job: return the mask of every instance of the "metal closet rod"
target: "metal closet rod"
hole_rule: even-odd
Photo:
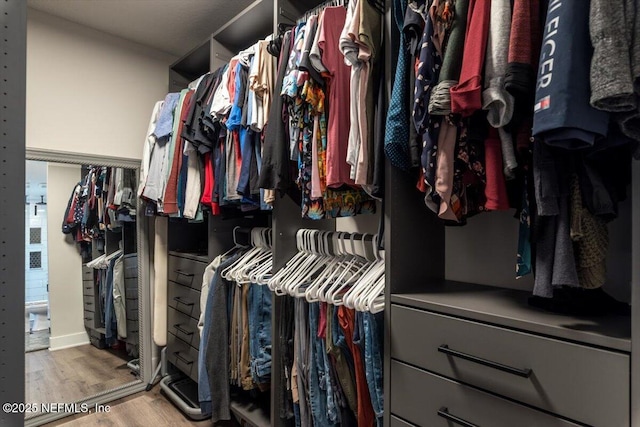
[[[297,22],[299,24],[307,21],[310,17],[314,15],[318,15],[321,11],[328,7],[344,6],[348,5],[348,0],[329,0],[305,12],[303,16],[298,19]]]

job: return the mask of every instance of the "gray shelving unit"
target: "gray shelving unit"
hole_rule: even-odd
[[[630,277],[632,315],[588,317],[554,314],[528,306],[531,290],[517,290],[477,283],[460,283],[446,278],[447,245],[452,243],[444,226],[425,206],[410,177],[387,164],[385,218],[386,278],[384,380],[384,425],[408,427],[426,425],[557,426],[631,427],[640,426],[640,282],[640,166],[634,161],[631,200],[624,209],[631,209],[631,220],[620,227],[627,234],[611,236],[611,246],[617,248],[632,246],[631,255],[612,252],[613,263],[625,272],[613,271],[612,278]],[[397,29],[388,15],[385,40],[393,42],[387,44],[387,82],[393,82],[397,49]],[[454,259],[459,268],[473,268],[474,260],[461,256]],[[498,275],[491,264],[476,270],[483,277]],[[509,244],[497,238],[483,243],[488,247]],[[466,232],[465,238],[474,239],[474,233],[468,229],[456,232],[456,237]],[[507,258],[498,262],[515,262]]]

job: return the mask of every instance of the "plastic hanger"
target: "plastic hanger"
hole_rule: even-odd
[[[325,232],[323,236],[323,248],[322,252],[324,257],[324,268],[307,288],[305,291],[305,299],[309,302],[316,302],[320,300],[319,297],[318,292],[324,284],[331,280],[332,276],[336,274],[343,255],[341,249],[338,245],[334,245],[335,254],[331,254],[329,250],[329,239],[333,240],[333,236],[337,234],[332,232]],[[342,233],[337,233],[339,237]]]
[[[266,282],[270,290],[281,296],[287,294],[282,290],[281,285],[282,279],[286,277],[305,257],[303,241],[306,230],[299,230],[296,234],[296,245],[299,252],[285,264],[285,266],[278,271]]]
[[[366,311],[360,303],[360,298],[367,294],[375,284],[379,277],[384,275],[385,268],[384,259],[381,255],[378,249],[378,240],[379,236],[376,235],[372,241],[372,246],[375,259],[372,265],[344,296],[343,301],[346,306],[353,309],[357,309],[360,308],[360,311]]]
[[[316,238],[319,231],[317,230],[311,230],[312,232],[307,244],[309,255],[306,261],[301,266],[299,271],[294,273],[286,282],[284,286],[287,293],[292,296],[297,297],[304,297],[304,291],[309,284],[312,278],[324,265],[318,251],[318,246]]]
[[[354,279],[362,269],[362,259],[357,253],[355,249],[355,234],[349,235],[349,238],[351,251],[345,264],[343,265],[342,270],[333,283],[328,284],[319,291],[319,299],[325,302],[334,303],[334,296],[336,295],[352,283]]]

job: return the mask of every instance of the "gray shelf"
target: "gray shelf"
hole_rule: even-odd
[[[540,334],[624,352],[631,352],[631,316],[621,316],[579,317],[550,313],[527,305],[527,299],[531,294],[527,292],[452,281],[445,281],[440,283],[424,285],[425,292],[417,293],[391,294],[391,304],[398,304],[492,324]]]
[[[171,65],[170,68],[185,77],[192,80],[209,71],[210,63],[211,37],[208,37],[207,39],[187,53]]]
[[[227,49],[234,53],[236,53],[251,46],[257,41],[273,33],[273,22],[274,4],[273,0],[259,0],[254,2],[237,15],[225,25],[213,34],[213,38],[220,43]]]

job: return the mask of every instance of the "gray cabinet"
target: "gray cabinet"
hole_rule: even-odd
[[[90,335],[93,330],[95,335],[100,333],[100,329],[104,327],[100,313],[99,288],[98,290],[94,279],[95,275],[94,269],[83,266],[82,269],[82,276],[83,280],[82,284],[83,304],[83,315],[85,328],[89,328]]]
[[[200,301],[203,273],[208,263],[206,257],[194,255],[186,253],[170,252],[168,262],[168,273],[169,281],[168,285],[167,350],[167,358],[170,363],[197,383],[198,379],[198,354],[200,342],[200,334],[197,326],[200,315]]]
[[[610,274],[605,290],[622,300],[631,295],[632,316],[605,315],[593,317],[550,313],[530,306],[531,287],[513,279],[513,289],[489,285],[507,286],[504,282],[492,283],[489,276],[505,277],[495,264],[505,269],[514,263],[517,239],[510,239],[506,228],[517,229],[517,222],[494,224],[492,239],[478,238],[482,231],[471,225],[477,218],[469,219],[469,227],[446,231],[443,223],[424,206],[423,196],[415,191],[412,178],[392,167],[387,168],[385,219],[386,298],[385,323],[385,425],[396,427],[411,425],[428,427],[479,426],[543,426],[640,427],[640,329],[634,326],[640,323],[640,262],[636,259],[640,248],[640,164],[635,162],[634,169],[633,201],[620,206],[620,224],[610,226]],[[493,264],[487,262],[487,254],[508,252],[514,253],[512,260],[501,258]],[[469,280],[479,283],[463,283],[447,279],[463,268]],[[630,272],[631,280],[617,280]]]
[[[391,357],[447,377],[502,395],[547,411],[557,413],[585,424],[599,426],[629,426],[629,400],[630,392],[629,375],[630,359],[628,354],[579,344],[411,308],[393,305],[391,309],[391,322],[393,329],[391,340]]]

